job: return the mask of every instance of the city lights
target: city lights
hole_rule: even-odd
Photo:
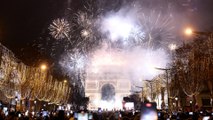
[[[84,120],[94,119],[97,115],[101,119],[132,119],[136,120],[153,119],[177,119],[201,117],[208,112],[212,114],[213,106],[213,88],[212,84],[213,74],[213,32],[211,27],[213,23],[213,14],[210,14],[211,6],[212,0],[208,0],[208,2],[188,0],[95,0],[70,0],[60,1],[45,2],[19,2],[7,3],[7,6],[3,5],[3,13],[0,17],[0,37],[2,44],[0,42],[0,106],[5,119],[13,116],[9,113],[18,113],[14,117],[19,117],[21,119],[25,117],[44,118],[53,118],[62,119],[66,116],[67,119],[80,119],[79,117],[88,117]],[[144,110],[148,113],[144,113],[143,108],[153,108],[154,111],[150,111]],[[183,111],[187,111],[190,113],[182,115]],[[7,8],[14,8],[13,13]],[[195,114],[197,110],[203,114]],[[21,8],[26,8],[23,10],[18,10]],[[10,51],[6,46],[10,47]]]
[[[44,64],[43,64],[40,66],[41,70],[46,70],[47,68],[48,67]]]
[[[65,83],[67,83],[67,80],[62,81]]]
[[[186,28],[184,32],[186,35],[191,36],[193,34],[193,30],[190,28]]]

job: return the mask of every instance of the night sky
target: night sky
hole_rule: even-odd
[[[1,0],[0,7],[0,42],[14,52],[17,57],[22,60],[25,64],[30,65],[35,65],[45,61],[48,62],[54,62],[47,53],[42,53],[37,46],[36,40],[46,31],[49,25],[53,19],[59,18],[64,16],[67,6],[67,0],[7,0]],[[176,7],[176,13],[180,15],[180,19],[187,22],[185,24],[189,23],[196,27],[197,29],[202,30],[211,30],[213,25],[213,1],[211,0],[167,0],[168,1],[174,1],[172,2]],[[70,8],[74,11],[81,8],[85,0],[72,0],[71,3]],[[115,7],[114,3],[121,5],[124,0],[105,0],[106,8],[110,6]],[[153,7],[156,4],[166,0],[152,0]],[[143,0],[148,1],[150,0]]]

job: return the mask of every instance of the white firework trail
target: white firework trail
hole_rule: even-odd
[[[54,38],[58,40],[60,39],[69,38],[70,26],[69,22],[68,21],[64,19],[59,19],[59,18],[55,20],[53,20],[52,25],[51,23],[48,29],[50,30],[50,35]]]
[[[144,76],[144,78],[150,78],[156,75],[152,70],[154,67],[158,66],[158,62],[159,58],[155,59],[155,55],[161,54],[160,59],[163,62],[161,66],[165,67],[165,64],[169,61],[164,50],[161,50],[161,48],[166,47],[171,43],[174,38],[173,33],[172,17],[169,13],[165,15],[160,12],[157,12],[153,10],[149,11],[144,11],[140,8],[134,12],[124,13],[120,14],[109,12],[109,14],[96,14],[93,10],[92,6],[85,10],[79,11],[75,14],[75,21],[71,24],[76,28],[72,35],[72,39],[75,43],[71,49],[78,49],[77,52],[70,52],[69,49],[61,59],[59,63],[64,70],[64,72],[69,73],[80,69],[84,69],[87,61],[85,55],[79,52],[78,51],[82,51],[86,54],[92,54],[93,50],[98,50],[96,49],[100,44],[98,43],[105,42],[108,44],[118,44],[109,49],[117,49],[119,45],[123,46],[118,50],[129,54],[125,55],[125,59],[132,56],[135,61],[135,66],[131,67],[128,67],[129,70],[134,72],[148,74],[146,70],[150,70],[149,76]],[[57,39],[62,39],[71,36],[70,27],[69,23],[64,20],[61,24],[61,18],[52,23],[51,29],[49,26],[49,31],[55,31],[50,34]],[[62,23],[66,23],[65,32],[62,32],[60,27]],[[144,50],[138,50],[138,53],[132,53],[129,51],[134,51],[135,46]],[[130,64],[127,66],[131,66],[133,60],[130,60]],[[140,63],[143,60],[144,64]],[[143,65],[138,66],[139,63]],[[130,15],[130,13],[135,13]],[[140,55],[142,53],[145,55]],[[135,70],[136,67],[138,71]],[[146,58],[146,61],[143,59]]]
[[[173,19],[172,15],[163,15],[162,13],[154,11],[150,11],[152,12],[141,13],[143,14],[139,15],[139,23],[145,34],[144,44],[145,44],[150,47],[167,47],[170,43],[174,41],[175,36],[174,35],[174,27],[172,24],[172,19]]]
[[[83,54],[78,51],[74,51],[76,52],[69,52],[62,56],[62,58],[59,62],[59,65],[63,68],[64,74],[68,74],[79,71],[79,70],[83,70],[86,64],[86,58]]]
[[[90,9],[93,9],[89,7],[86,11],[80,11],[75,14],[76,20],[75,18],[76,22],[75,27],[77,28],[75,32],[76,32],[75,37],[77,41],[76,44],[77,48],[81,49],[81,51],[87,51],[87,52],[97,47],[101,40],[96,38],[101,34],[98,33],[97,24],[98,26],[97,20],[98,22],[98,18],[95,18],[95,17],[94,13],[90,12],[93,11]]]

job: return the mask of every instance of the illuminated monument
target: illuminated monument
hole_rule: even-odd
[[[92,65],[88,68],[85,83],[85,90],[86,96],[88,96],[90,100],[88,108],[96,110],[99,108],[110,110],[115,109],[122,109],[122,103],[123,97],[128,96],[130,93],[131,87],[131,83],[128,78],[128,76],[125,71],[123,66],[124,62],[121,60],[110,55],[103,54],[105,55],[99,55],[94,58]]]

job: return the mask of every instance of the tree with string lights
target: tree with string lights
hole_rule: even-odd
[[[206,37],[199,37],[190,43],[186,44],[185,44],[178,49],[176,51],[176,55],[172,69],[174,74],[172,76],[173,81],[172,82],[174,89],[178,90],[178,88],[174,86],[180,86],[185,94],[187,96],[191,98],[192,100],[192,105],[194,106],[197,102],[197,97],[204,88],[204,86],[208,81],[209,77],[211,74],[211,69],[213,69],[209,67],[211,64],[211,55],[209,52],[210,49],[209,46],[210,43],[212,44],[212,41],[209,43],[209,40],[206,40]]]

